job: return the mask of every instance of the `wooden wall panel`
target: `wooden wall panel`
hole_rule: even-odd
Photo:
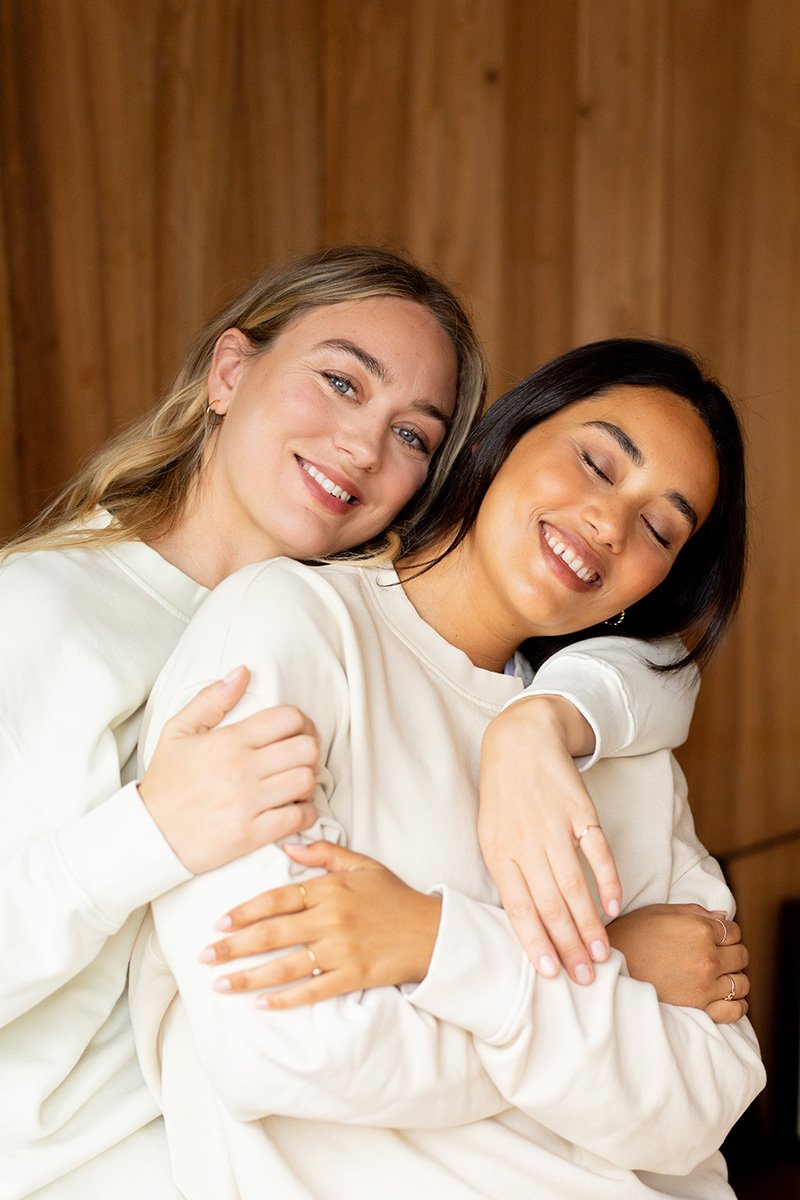
[[[499,354],[502,341],[501,256],[503,193],[504,34],[507,6],[504,0],[421,0],[329,0],[326,4],[325,227],[327,239],[390,242],[440,272],[466,295],[492,358]]]
[[[186,343],[209,313],[273,259],[321,243],[318,5],[312,0],[285,5],[252,5],[243,0],[199,5],[190,1],[140,4],[133,0],[4,0],[3,98],[0,125],[6,163],[5,212],[8,228],[15,377],[19,396],[20,510],[29,515],[87,452],[148,406],[174,373]]]
[[[578,122],[576,146],[575,231],[573,338],[574,344],[614,335],[656,334],[664,328],[664,268],[667,251],[667,188],[670,168],[669,125],[670,120],[669,25],[671,6],[667,0],[580,0],[578,11]]]

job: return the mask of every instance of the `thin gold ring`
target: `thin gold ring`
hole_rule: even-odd
[[[593,823],[586,826],[581,833],[577,835],[577,842],[580,842],[584,837],[588,835],[591,830],[596,829],[601,829],[601,825],[597,823]]]
[[[305,948],[312,965],[311,973],[312,977],[318,977],[323,973],[315,953],[308,945]]]
[[[730,981],[731,987],[729,992],[724,999],[727,1001],[733,1001],[736,997],[735,981],[733,975],[727,975]]]
[[[300,883],[296,886],[298,886],[300,892],[304,910],[309,908],[309,904],[306,889],[302,883]]]
[[[723,932],[723,936],[721,940],[716,946],[721,946],[725,944],[727,939],[728,930],[726,921],[720,918],[715,917],[714,919],[722,926]]]

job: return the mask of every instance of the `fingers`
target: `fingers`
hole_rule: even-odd
[[[229,672],[224,679],[216,681],[204,688],[166,724],[178,733],[185,734],[205,732],[216,726],[241,698],[246,688],[250,673],[246,667],[240,666]]]
[[[375,859],[326,840],[318,840],[314,843],[306,844],[287,843],[282,847],[288,856],[304,865],[324,868],[327,872],[338,873],[378,866]]]
[[[622,888],[612,852],[602,828],[592,823],[587,826],[590,831],[579,838],[580,848],[594,874],[602,908],[613,919],[620,915]]]
[[[247,843],[254,846],[267,845],[286,837],[294,835],[312,826],[318,817],[315,805],[310,801],[299,801],[267,809],[259,814],[253,822],[253,831],[248,836]]]
[[[594,978],[593,961],[605,961],[609,952],[608,939],[573,849],[569,847],[563,862],[551,865],[543,855],[527,858],[523,877],[522,864],[507,861],[494,872],[504,906],[517,935],[536,970],[547,978],[557,974],[559,958],[575,982],[588,985]]]
[[[748,1003],[746,999],[750,991],[750,982],[746,974],[737,972],[722,975],[718,981],[719,990],[724,990],[724,995],[707,1006],[705,1010],[715,1023],[722,1024],[734,1023],[748,1012]]]
[[[245,745],[256,748],[304,735],[314,739],[318,744],[318,733],[312,721],[299,709],[291,705],[281,705],[258,711],[229,727],[237,732]]]

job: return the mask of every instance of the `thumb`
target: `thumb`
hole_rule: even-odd
[[[356,852],[339,845],[324,840],[320,840],[308,845],[297,843],[284,843],[282,848],[292,860],[307,866],[321,867],[332,873],[341,873],[376,866],[376,861],[368,856]]]
[[[172,718],[173,729],[180,734],[193,734],[205,732],[216,726],[241,698],[249,680],[249,670],[244,666],[238,666],[221,679],[205,687]]]

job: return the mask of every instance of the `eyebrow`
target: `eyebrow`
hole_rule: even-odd
[[[641,450],[623,429],[613,423],[600,420],[585,423],[590,426],[597,428],[611,436],[634,465],[641,468],[645,463],[645,457]],[[687,521],[693,531],[698,526],[698,516],[696,511],[683,494],[675,490],[670,490],[665,493],[665,497]]]
[[[334,338],[318,343],[314,349],[333,349],[354,357],[371,375],[386,385],[392,381],[391,373],[384,363],[357,344],[347,339]],[[428,415],[440,422],[447,432],[452,424],[452,419],[445,410],[431,401],[425,400],[411,401],[412,408]]]

